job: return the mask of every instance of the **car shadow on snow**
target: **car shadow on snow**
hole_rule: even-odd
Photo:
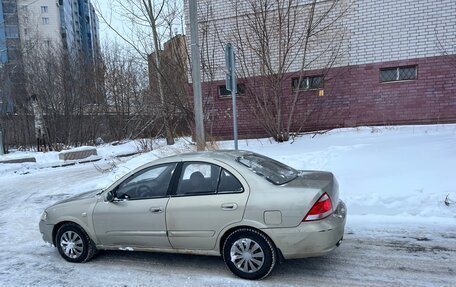
[[[222,257],[216,256],[210,256],[183,254],[147,252],[115,251],[100,251],[92,261],[95,264],[101,264],[113,269],[122,268],[131,268],[137,270],[151,271],[155,268],[158,270],[171,268],[174,272],[191,273],[197,273],[202,275],[215,276],[224,276],[236,278],[227,268],[224,263]],[[274,278],[279,279],[293,275],[300,274],[302,278],[307,276],[312,277],[321,276],[332,271],[331,264],[327,264],[332,260],[331,254],[324,257],[287,260],[280,264],[277,264],[270,278],[274,282]]]
[[[160,266],[171,266],[174,268],[185,268],[194,267],[202,270],[207,269],[214,270],[216,269],[221,270],[225,267],[221,257],[213,256],[192,255],[169,253],[152,252],[110,251],[100,251],[92,261],[95,263],[104,264],[108,263],[112,266],[129,264],[127,265],[148,266],[146,267]]]

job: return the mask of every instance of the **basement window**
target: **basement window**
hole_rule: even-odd
[[[229,91],[226,89],[226,85],[222,85],[218,86],[218,92],[219,96],[224,97],[231,97],[231,91]],[[245,84],[241,83],[240,83],[238,84],[237,85],[237,95],[240,95],[245,94]]]
[[[387,68],[380,69],[380,82],[393,82],[397,81],[416,80],[417,78],[417,66],[407,66],[403,67],[399,67]]]
[[[300,90],[306,90],[319,89],[323,87],[324,83],[324,79],[323,75],[316,75],[318,76],[314,76],[302,77],[301,83],[298,86],[299,78],[300,77],[292,78],[292,88],[295,90],[299,87]]]

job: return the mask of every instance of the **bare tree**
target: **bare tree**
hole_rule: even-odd
[[[297,0],[261,0],[257,1],[249,0],[245,1],[233,0],[232,4],[236,14],[235,26],[232,33],[228,33],[237,46],[238,76],[244,79],[247,84],[248,102],[251,111],[268,134],[278,141],[287,141],[294,126],[296,118],[296,109],[302,92],[310,88],[318,88],[322,86],[324,77],[317,79],[310,79],[318,82],[308,83],[307,71],[314,69],[323,69],[325,76],[333,65],[338,64],[343,55],[346,33],[341,19],[349,12],[350,0],[318,1],[314,0],[307,4]],[[293,85],[293,95],[290,103],[287,83],[290,79],[292,73],[296,78]]]
[[[24,68],[24,81],[27,91],[27,97],[16,104],[21,114],[33,114],[42,119],[41,131],[40,133],[48,144],[53,144],[56,149],[58,144],[71,145],[79,145],[85,143],[92,143],[100,131],[101,122],[93,119],[103,113],[105,105],[103,78],[103,65],[93,63],[82,55],[74,56],[57,44],[37,42],[33,44],[38,48],[25,50],[23,62]],[[30,105],[32,96],[33,96],[35,109]],[[23,48],[27,49],[27,45]]]
[[[107,114],[111,135],[118,140],[126,138],[135,138],[143,134],[147,130],[154,128],[159,118],[153,115],[159,114],[159,110],[154,108],[157,105],[149,95],[147,79],[147,67],[137,61],[126,53],[117,45],[105,45],[104,50],[105,76],[105,87],[107,106]]]
[[[188,52],[184,35],[176,35],[170,34],[170,40],[166,42],[163,53],[161,54],[163,82],[164,93],[166,98],[167,109],[170,117],[170,122],[173,127],[173,133],[178,133],[189,134],[189,131],[193,133],[194,117],[193,106],[191,100],[190,88],[188,84]],[[157,73],[149,72],[151,77],[157,78]]]
[[[164,0],[160,1],[143,0],[139,1],[133,0],[117,0],[112,2],[112,11],[119,17],[130,24],[123,32],[113,26],[109,18],[101,13],[101,18],[112,30],[146,61],[150,60],[148,55],[153,54],[153,61],[150,63],[155,66],[155,69],[158,75],[157,80],[157,90],[160,101],[160,115],[164,125],[168,145],[174,144],[174,139],[173,130],[170,123],[168,98],[166,98],[164,85],[165,80],[162,64],[162,60],[160,55],[162,50],[162,40],[166,39],[175,26],[181,25],[182,18],[180,8],[176,1],[168,1]]]

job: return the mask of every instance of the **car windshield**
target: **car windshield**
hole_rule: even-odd
[[[281,185],[291,181],[297,177],[298,171],[282,163],[267,157],[257,154],[247,154],[237,158],[238,162],[246,166],[253,172],[258,175],[262,176],[269,181],[277,185]]]

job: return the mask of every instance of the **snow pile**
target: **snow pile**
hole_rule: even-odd
[[[443,217],[453,222],[456,217],[456,203],[448,206],[444,203],[446,196],[456,202],[456,125],[434,125],[430,126],[368,127],[333,130],[323,135],[308,135],[297,138],[294,143],[275,143],[268,140],[250,140],[240,142],[240,149],[251,150],[271,157],[288,164],[297,169],[332,171],[338,178],[341,197],[347,204],[350,215],[383,215],[418,216],[426,218]],[[219,144],[224,148],[231,148],[231,141]]]
[[[38,163],[20,164],[0,164],[0,210],[0,258],[0,286],[79,286],[83,281],[86,286],[279,286],[335,286],[453,286],[455,261],[456,219],[456,186],[454,182],[456,167],[456,125],[436,125],[432,126],[384,127],[335,130],[315,137],[308,135],[297,138],[293,143],[276,143],[268,139],[239,141],[240,148],[260,153],[284,162],[298,169],[329,170],[338,178],[341,198],[348,204],[348,217],[344,243],[327,257],[288,261],[277,267],[272,276],[261,282],[246,281],[234,277],[225,267],[221,258],[170,254],[125,252],[104,252],[86,264],[72,264],[63,260],[55,249],[47,247],[41,238],[37,224],[43,210],[55,202],[86,191],[105,187],[135,168],[161,157],[195,150],[195,146],[184,138],[178,140],[174,146],[167,146],[164,140],[153,141],[153,151],[138,155],[124,156],[138,151],[138,142],[127,142],[115,146],[105,145],[96,148],[103,160],[63,167],[51,168],[58,160],[58,153],[21,153],[36,157]],[[232,141],[216,143],[219,148],[228,149],[233,147]],[[449,205],[444,204],[447,196]]]
[[[297,137],[294,142],[276,143],[269,139],[243,140],[239,142],[239,148],[260,153],[278,160],[300,170],[324,170],[333,172],[338,179],[341,197],[347,204],[350,215],[387,215],[391,216],[431,218],[438,217],[454,220],[456,216],[456,185],[454,179],[456,168],[456,125],[370,127],[339,129],[315,136],[311,134]],[[97,147],[97,151],[102,160],[96,163],[81,165],[81,170],[95,167],[99,174],[91,180],[83,183],[89,188],[103,188],[135,168],[161,157],[195,150],[195,145],[191,144],[189,138],[181,138],[172,146],[167,146],[164,139],[153,141],[153,151],[119,159],[115,156],[138,153],[139,145],[137,141],[131,141],[115,145],[107,144]],[[17,152],[14,156],[34,156],[38,163],[10,164],[0,164],[0,177],[15,174],[36,174],[39,168],[48,167],[58,161],[58,153],[54,152],[43,153]],[[234,148],[232,141],[217,142],[218,147],[222,149]],[[59,173],[64,173],[69,168],[59,168]],[[26,184],[29,178],[23,175],[22,182]],[[82,193],[81,185],[74,190]],[[49,181],[49,187],[53,184],[54,179]],[[449,205],[444,204],[446,198]]]

